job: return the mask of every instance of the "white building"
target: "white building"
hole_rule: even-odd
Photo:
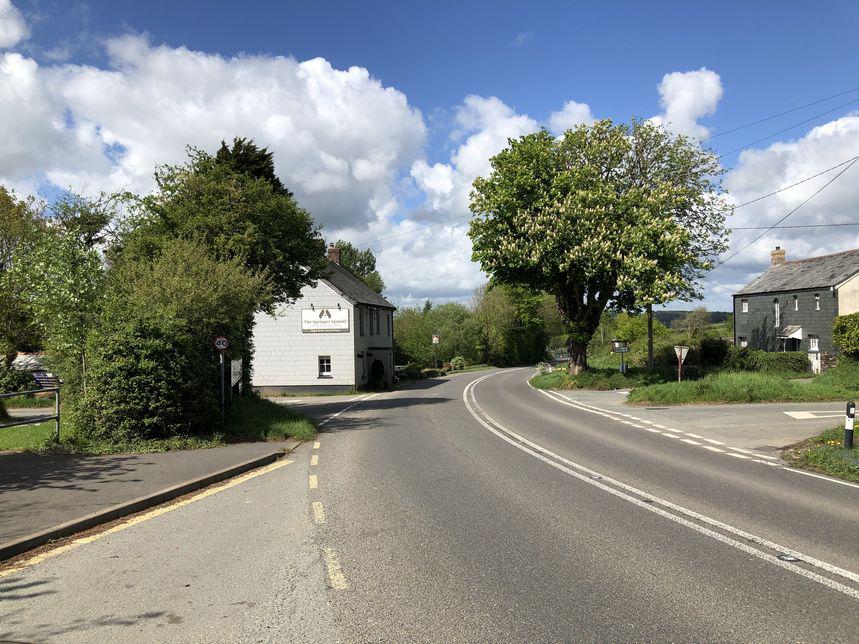
[[[379,373],[384,386],[390,386],[393,372],[393,312],[396,308],[340,264],[340,251],[332,246],[328,248],[328,266],[315,286],[302,288],[301,297],[292,304],[279,306],[274,315],[259,313],[255,317],[253,374],[252,381],[254,388],[265,394],[281,393],[287,391],[347,391],[370,386],[374,368]]]

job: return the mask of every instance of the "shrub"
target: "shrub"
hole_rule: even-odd
[[[765,372],[765,373],[782,372],[803,373],[810,370],[810,363],[805,353],[797,352],[769,352],[745,348],[731,347],[724,362],[725,366],[735,370]]]
[[[849,315],[837,316],[833,323],[833,340],[847,355],[859,356],[859,313],[854,313]]]
[[[422,371],[422,367],[414,362],[409,362],[405,367],[402,373],[402,379],[411,380],[417,380],[423,378]]]
[[[14,369],[10,367],[0,366],[0,393],[13,393],[30,390],[37,388],[36,382],[30,372]]]
[[[710,336],[706,336],[701,339],[698,350],[699,354],[699,361],[701,366],[722,366],[727,358],[730,346],[728,342],[722,338]]]
[[[446,371],[442,369],[434,369],[430,368],[421,370],[421,377],[426,378],[433,378],[442,376],[446,375]]]
[[[456,356],[451,359],[450,364],[450,368],[455,371],[457,370],[461,370],[465,368],[466,364],[465,358],[461,356]]]
[[[543,375],[544,374],[550,373],[553,371],[553,367],[549,364],[545,362],[541,362],[536,365],[539,374]]]

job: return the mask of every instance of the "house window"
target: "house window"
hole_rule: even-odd
[[[780,326],[780,305],[778,299],[774,299],[773,303],[774,311],[774,326],[776,327]]]
[[[359,330],[360,336],[365,336],[364,323],[364,312],[362,308],[356,307],[357,316],[359,320]]]
[[[738,339],[739,347],[744,348],[748,346],[747,338],[744,336],[739,336]]]
[[[331,356],[318,356],[319,374],[319,378],[328,378],[332,377],[331,360]]]
[[[746,299],[742,299],[741,302],[741,309],[742,313],[748,313],[748,300]]]
[[[815,301],[815,309],[816,311],[820,311],[820,295],[816,293],[814,297]]]
[[[810,334],[808,335],[809,343],[809,350],[814,351],[819,351],[819,339],[817,335]]]
[[[390,337],[391,335],[391,317],[389,313],[386,313],[385,317],[386,321],[386,326],[387,336]]]
[[[798,311],[798,296],[796,295],[793,296],[794,310],[797,311]]]

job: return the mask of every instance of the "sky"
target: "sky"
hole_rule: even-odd
[[[730,295],[767,266],[773,246],[786,247],[789,260],[859,247],[859,226],[776,229],[749,245],[762,231],[743,228],[770,226],[801,204],[782,226],[859,222],[859,165],[834,167],[859,153],[859,2],[557,2],[297,2],[0,0],[0,182],[23,194],[52,195],[65,188],[93,196],[104,190],[151,191],[156,164],[182,162],[188,144],[214,152],[221,140],[243,135],[274,151],[277,174],[322,226],[326,240],[346,239],[375,251],[389,298],[399,306],[455,300],[466,303],[486,277],[470,259],[468,194],[472,180],[489,172],[489,159],[514,138],[545,127],[554,133],[596,119],[653,118],[675,132],[692,136],[721,156],[729,198],[736,206],[781,189],[780,193],[737,209],[727,222],[733,230],[726,262],[706,276],[703,304],[712,310],[730,310]],[[811,103],[816,104],[734,131],[742,126]],[[820,176],[781,190],[830,168]],[[679,301],[668,308],[690,308]]]

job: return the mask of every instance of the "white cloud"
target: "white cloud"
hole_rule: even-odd
[[[13,47],[30,36],[29,28],[20,12],[16,7],[12,5],[11,0],[0,0],[0,48],[8,48]]]
[[[697,123],[699,119],[714,114],[723,93],[721,79],[717,73],[702,66],[700,70],[666,73],[658,87],[663,113],[651,120],[665,125],[675,132],[703,139],[709,135],[709,129]]]
[[[590,124],[595,120],[589,105],[571,100],[565,103],[562,109],[551,113],[549,119],[549,128],[554,135],[559,136],[567,130],[583,124]]]
[[[725,186],[730,191],[733,202],[739,204],[798,182],[859,154],[859,114],[852,114],[816,127],[797,140],[774,143],[765,149],[744,151],[735,167],[725,178]],[[753,275],[766,269],[770,261],[770,252],[776,244],[787,250],[789,260],[859,248],[859,227],[775,229],[711,274],[711,280],[736,288],[748,282]],[[859,162],[784,222],[781,226],[859,222]],[[751,205],[740,208],[727,224],[731,227],[766,227],[774,224],[782,217],[811,196],[836,175],[843,166],[824,175]],[[725,257],[744,247],[763,231],[759,230],[735,230],[731,240],[731,249]],[[731,304],[726,295],[718,300],[722,309]],[[720,295],[715,287],[712,294]]]
[[[515,47],[521,47],[531,42],[533,38],[533,32],[520,32],[513,38],[512,45]]]
[[[213,151],[220,141],[240,134],[274,150],[278,175],[320,222],[334,228],[373,219],[373,204],[386,202],[390,185],[399,171],[409,167],[424,145],[425,129],[422,117],[401,92],[384,86],[361,67],[338,71],[322,58],[299,62],[290,58],[262,56],[225,57],[166,46],[152,47],[144,37],[125,36],[108,42],[109,69],[75,65],[39,68],[34,61],[6,53],[0,72],[0,86],[12,90],[0,98],[0,124],[18,143],[17,155],[6,152],[0,162],[0,177],[19,181],[28,173],[42,171],[54,185],[73,188],[150,190],[155,164],[184,160],[186,144]]]

